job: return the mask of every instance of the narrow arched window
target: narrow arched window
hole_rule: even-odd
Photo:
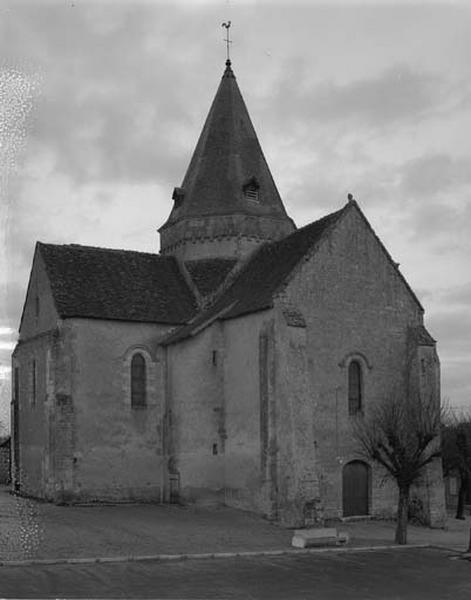
[[[131,405],[133,408],[146,407],[146,363],[143,355],[138,353],[133,356],[131,363]]]
[[[355,360],[350,362],[348,369],[348,402],[349,414],[352,415],[356,414],[362,411],[362,371],[360,363]]]

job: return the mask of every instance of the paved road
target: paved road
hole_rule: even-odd
[[[0,567],[0,598],[99,598],[236,599],[299,599],[329,600],[333,599],[418,600],[469,600],[471,596],[471,562],[463,560],[450,560],[448,552],[431,549],[394,549],[389,551],[333,553],[310,555],[192,560],[173,562],[154,562],[16,567]]]

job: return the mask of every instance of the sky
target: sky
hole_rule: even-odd
[[[36,242],[71,243],[159,252],[157,229],[170,213],[172,189],[180,184],[221,77],[226,57],[224,22],[231,20],[231,56],[233,68],[266,157],[288,212],[299,227],[343,206],[351,192],[425,307],[425,324],[438,343],[442,372],[442,397],[457,408],[471,407],[471,66],[471,5],[458,2],[317,2],[234,0],[207,1],[2,0],[0,11],[0,343],[0,421],[8,427],[10,364]]]

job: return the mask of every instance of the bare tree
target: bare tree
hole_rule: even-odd
[[[440,404],[433,398],[426,399],[396,395],[391,398],[371,406],[365,416],[358,416],[353,423],[353,435],[359,444],[361,455],[381,465],[389,476],[395,480],[398,486],[399,494],[395,540],[399,544],[406,544],[410,491],[411,485],[419,478],[425,466],[440,456],[440,436],[441,414]]]
[[[460,519],[465,519],[464,514],[465,502],[467,491],[471,482],[471,413],[462,413],[461,415],[451,412],[442,427],[442,451],[444,471],[445,475],[457,474],[459,478],[459,485],[457,509],[455,518]]]

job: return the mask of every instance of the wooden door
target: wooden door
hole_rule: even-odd
[[[367,515],[369,512],[369,467],[366,463],[357,460],[347,463],[343,470],[343,517],[352,516]]]

